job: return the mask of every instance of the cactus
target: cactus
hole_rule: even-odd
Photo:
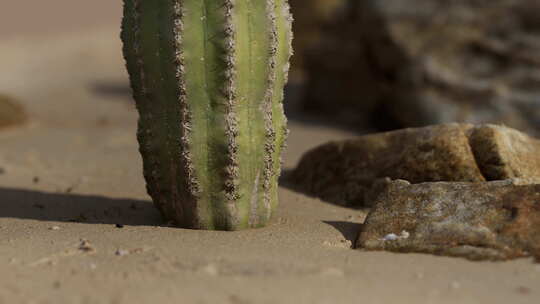
[[[291,17],[287,0],[124,0],[124,14],[121,37],[124,43],[123,51],[139,115],[138,138],[148,192],[163,215],[180,227],[213,230],[234,230],[265,226],[277,204],[277,188],[281,162],[281,154],[287,135],[286,120],[283,109],[283,88],[286,83],[292,49]]]

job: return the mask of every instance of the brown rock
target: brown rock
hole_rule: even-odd
[[[447,124],[422,128],[402,130],[362,136],[355,139],[341,142],[331,142],[306,153],[291,176],[292,181],[300,190],[337,204],[353,206],[368,206],[386,186],[390,180],[400,179],[415,183],[439,181],[451,181],[478,182],[488,180],[502,180],[512,178],[520,178],[522,183],[540,182],[540,145],[540,141],[510,128],[491,125],[474,126],[467,124]]]
[[[17,103],[11,98],[7,96],[0,94],[0,128],[11,126],[23,123],[27,118],[26,114],[22,106]]]
[[[412,185],[404,181],[396,181],[381,194],[376,201],[375,206],[368,215],[357,241],[357,247],[369,250],[385,250],[397,252],[414,252],[463,257],[474,260],[503,260],[534,255],[540,259],[540,184],[519,186],[510,180],[479,183],[451,183],[447,182],[427,183]]]
[[[487,180],[500,180],[514,178],[532,178],[540,181],[540,141],[515,130],[506,127],[493,125],[485,125],[474,128],[470,136],[470,143],[477,160],[478,165]]]
[[[476,163],[473,154],[468,144],[467,134],[473,127],[472,125],[449,124],[416,129],[410,129],[363,136],[353,140],[328,143],[309,152],[304,156],[292,174],[292,180],[301,190],[338,204],[345,205],[360,206],[364,205],[366,196],[373,195],[368,191],[374,182],[387,177],[391,179],[404,179],[414,183],[429,181],[485,181]]]
[[[386,0],[350,0],[349,9],[344,17],[326,25],[316,49],[306,54],[305,63],[310,80],[306,92],[305,107],[331,115],[344,110],[356,113],[365,120],[383,121],[383,127],[410,127],[451,122],[500,123],[540,136],[540,44],[537,38],[540,33],[540,19],[536,14],[540,9],[540,2],[536,0],[509,1],[505,0],[410,0],[406,1]],[[297,31],[297,36],[302,36],[302,31]]]

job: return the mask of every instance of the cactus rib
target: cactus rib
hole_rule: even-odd
[[[139,114],[138,137],[148,192],[164,216],[182,227],[205,229],[235,230],[266,225],[277,204],[277,185],[280,167],[281,152],[286,136],[286,121],[283,111],[283,93],[290,54],[290,17],[287,0],[157,0],[153,1],[125,0],[122,33],[124,54]]]

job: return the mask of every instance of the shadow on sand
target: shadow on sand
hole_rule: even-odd
[[[155,226],[164,225],[164,221],[157,210],[150,201],[127,199],[113,199],[99,196],[59,193],[50,193],[28,190],[5,188],[0,187],[0,218],[9,218],[30,219],[44,221],[74,222],[100,224],[116,224],[142,226]]]
[[[364,224],[345,221],[321,221],[324,223],[329,225],[333,227],[341,233],[345,239],[351,241],[352,245],[352,248],[356,248],[355,243],[359,233]],[[280,186],[288,189],[295,192],[301,193],[309,197],[313,198],[317,198],[317,197],[299,187],[294,182],[291,178],[292,169],[284,170],[280,178]],[[356,208],[349,206],[344,206],[336,202],[325,200],[320,201],[330,204],[353,209],[358,210],[363,210],[367,211],[369,209],[363,208]]]
[[[286,169],[283,169],[281,175],[279,179],[279,186],[295,192],[300,193],[306,196],[311,198],[318,199],[323,202],[334,205],[346,208],[357,210],[362,210],[366,211],[370,208],[360,206],[348,205],[344,205],[342,202],[335,200],[323,198],[316,195],[300,186],[298,181],[295,181],[293,174],[295,168],[290,168]]]
[[[132,101],[132,92],[129,83],[117,82],[108,81],[110,82],[96,81],[90,85],[90,91],[95,94],[101,97],[121,97],[127,100]]]
[[[352,248],[356,248],[356,240],[364,224],[342,221],[323,221],[323,223],[327,224],[333,227],[341,233],[346,240],[351,241],[352,245]]]

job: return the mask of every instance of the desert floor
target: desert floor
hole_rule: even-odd
[[[280,208],[272,224],[267,228],[238,232],[215,232],[186,230],[166,226],[146,195],[135,133],[137,114],[131,100],[118,37],[121,1],[31,1],[1,0],[0,23],[0,91],[19,99],[30,113],[30,122],[22,127],[0,130],[0,256],[0,303],[366,303],[540,303],[540,266],[527,259],[503,263],[479,262],[417,254],[395,254],[380,252],[365,252],[349,249],[366,212],[335,206],[294,191],[285,186],[280,189]],[[323,142],[354,136],[354,132],[319,121],[291,115],[289,147],[285,159],[285,169],[293,168],[303,152]]]

